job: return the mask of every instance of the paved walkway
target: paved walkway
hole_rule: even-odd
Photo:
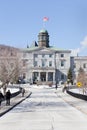
[[[66,93],[62,93],[61,88],[58,88],[56,91],[55,88],[46,88],[42,86],[44,88],[36,88],[32,86],[29,90],[32,91],[32,95],[14,108],[14,109],[6,114],[0,118],[0,128],[3,130],[7,130],[5,129],[12,130],[83,130],[87,130],[87,115],[80,111],[75,108],[76,107],[78,106],[81,107],[81,105],[79,104],[85,105],[86,101],[80,100],[71,96]],[[72,107],[74,103],[75,107],[73,107]]]
[[[62,88],[57,88],[59,89],[55,90],[55,92],[59,98],[60,96],[64,101],[68,103],[72,106],[76,108],[82,112],[86,114],[87,114],[87,101],[80,99],[74,97],[70,95],[65,92],[66,93],[61,92],[62,90]],[[30,88],[26,88],[26,91],[24,96],[23,98],[21,93],[15,97],[13,98],[11,98],[11,105],[10,106],[6,106],[6,102],[4,100],[2,103],[0,109],[0,116],[1,116],[13,108],[24,100],[31,95],[32,91],[31,93],[28,89]]]
[[[11,110],[12,109],[17,105],[27,98],[31,95],[31,92],[27,89],[29,88],[25,88],[25,93],[23,98],[21,93],[15,97],[11,98],[10,102],[10,106],[6,106],[6,101],[4,101],[1,103],[0,110],[0,117],[4,114]]]
[[[62,89],[60,88],[59,87],[55,93],[58,94],[56,95],[61,97],[61,98],[72,106],[76,108],[82,112],[86,114],[87,114],[87,101],[77,98],[74,97],[66,93],[67,92],[63,93],[63,91],[61,94]]]

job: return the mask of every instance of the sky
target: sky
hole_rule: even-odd
[[[39,42],[38,41],[38,35],[41,29],[45,28],[48,32],[50,37],[50,46],[53,46],[60,49],[72,50],[72,55],[74,55],[87,56],[87,8],[87,0],[39,0],[0,0],[0,44],[8,45],[11,46],[19,48],[26,48],[28,44],[30,47],[33,41]],[[43,20],[44,17],[48,17],[49,19],[48,21],[44,23]]]

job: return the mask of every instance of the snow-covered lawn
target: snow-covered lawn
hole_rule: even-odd
[[[5,90],[8,91],[9,89],[11,93],[14,93],[19,91],[19,88],[9,88],[9,87]],[[3,94],[3,88],[0,89]]]
[[[83,94],[84,92],[84,95],[87,95],[87,90],[85,89],[84,91],[83,88],[76,88],[74,89],[68,90],[74,93]]]

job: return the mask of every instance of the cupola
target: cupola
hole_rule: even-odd
[[[41,30],[40,31],[38,37],[38,46],[41,47],[49,47],[49,36],[47,30],[43,29]]]

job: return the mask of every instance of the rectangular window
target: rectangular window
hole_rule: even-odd
[[[86,64],[84,62],[83,67],[84,68],[86,68]]]
[[[46,37],[44,36],[43,35],[41,40],[46,40]]]
[[[64,57],[64,54],[61,54],[61,57]]]
[[[45,56],[45,54],[42,54],[43,59]]]
[[[37,81],[38,79],[38,72],[34,72],[33,75],[33,82]]]
[[[76,64],[74,64],[73,67],[76,68]]]
[[[42,60],[42,67],[45,67],[45,62],[46,61]]]
[[[64,74],[61,75],[61,80],[64,80]]]
[[[64,61],[61,61],[61,67],[64,67]]]
[[[52,65],[52,61],[49,61],[49,67],[53,66]]]
[[[34,54],[34,57],[37,58],[39,56],[36,54]]]
[[[52,54],[49,54],[50,59],[52,56]]]
[[[53,72],[48,72],[48,81],[53,81]]]
[[[37,65],[37,61],[34,61],[34,67],[38,66]]]

